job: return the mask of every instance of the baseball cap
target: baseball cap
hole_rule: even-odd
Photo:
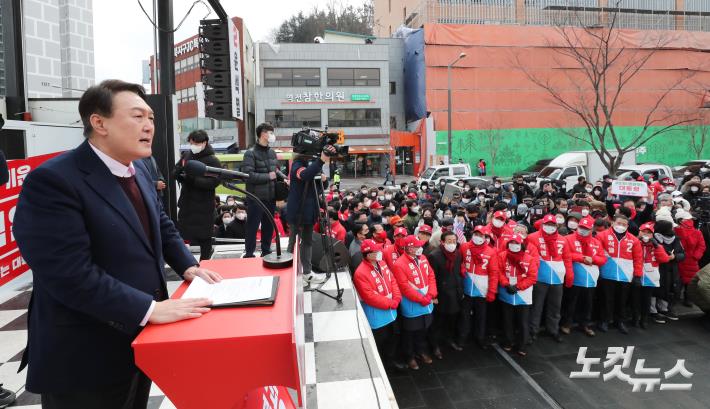
[[[496,218],[504,220],[507,220],[507,216],[506,212],[500,210],[495,212],[494,213],[493,217]]]
[[[394,236],[399,236],[397,235],[406,236],[408,235],[408,232],[406,228],[402,227],[399,227],[394,230]]]
[[[376,251],[381,251],[382,249],[382,245],[375,242],[375,241],[371,239],[367,239],[362,241],[361,245],[360,250],[362,254],[365,254]]]
[[[487,233],[488,235],[488,231],[485,226],[479,225],[474,228],[474,232],[476,232],[480,233],[485,236]]]
[[[508,242],[514,242],[519,244],[523,244],[523,237],[518,234],[513,234],[509,240]]]
[[[389,218],[389,224],[394,226],[402,221],[401,217],[397,215],[395,215]]]
[[[590,216],[586,216],[581,219],[579,223],[578,228],[592,229],[594,226],[594,220],[595,219]]]
[[[639,227],[639,231],[644,230],[648,230],[652,232],[654,232],[654,223],[652,222],[648,222],[643,224]]]
[[[406,196],[410,199],[416,200],[417,199],[417,195],[414,193],[410,193]]]
[[[541,219],[542,221],[541,222],[542,224],[546,224],[550,223],[552,224],[556,224],[556,216],[552,214],[547,214]]]
[[[403,239],[403,244],[402,242],[403,247],[423,247],[426,243],[426,242],[418,240],[414,235],[409,235]]]
[[[384,207],[378,201],[374,201],[370,206],[370,209],[381,209]]]
[[[432,227],[426,224],[422,224],[424,225],[419,226],[419,232],[425,233],[432,234]]]

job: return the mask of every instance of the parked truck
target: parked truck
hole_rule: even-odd
[[[561,154],[553,159],[548,165],[540,171],[536,180],[538,187],[542,181],[552,181],[560,186],[564,185],[569,190],[573,185],[577,183],[579,176],[583,176],[588,180],[592,182],[599,180],[608,172],[606,168],[595,151],[572,151]],[[636,165],[636,153],[633,151],[624,155],[621,166]]]

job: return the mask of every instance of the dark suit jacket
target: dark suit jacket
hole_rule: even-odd
[[[136,371],[131,343],[141,329],[140,324],[153,300],[159,301],[167,298],[164,267],[165,261],[180,274],[197,263],[186,248],[175,226],[162,210],[157,198],[153,183],[142,161],[134,161],[137,182],[146,204],[154,237],[150,243],[141,225],[136,212],[115,177],[92,150],[86,141],[77,148],[48,161],[28,175],[19,198],[14,220],[14,234],[22,254],[33,272],[34,286],[28,314],[28,344],[22,364],[28,363],[27,389],[36,393],[67,392],[86,390],[126,381]]]

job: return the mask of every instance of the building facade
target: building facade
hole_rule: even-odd
[[[218,120],[204,117],[204,112],[200,112],[198,100],[198,95],[205,95],[197,88],[201,86],[200,56],[198,35],[190,37],[175,44],[174,48],[175,64],[175,88],[177,103],[178,130],[180,134],[182,147],[187,148],[186,140],[189,133],[195,130],[205,130],[210,137],[210,143],[217,149],[225,149],[236,142],[241,150],[253,142],[254,126],[254,52],[252,39],[241,18],[233,16],[232,20],[237,28],[241,45],[241,67],[243,90],[242,100],[245,113],[244,120]],[[149,60],[151,91],[156,93],[156,83],[153,79],[154,70],[153,66],[155,59],[152,55]]]
[[[23,5],[23,23],[27,88],[27,96],[31,98],[60,97],[80,97],[84,90],[95,83],[93,20],[92,0],[24,0]]]
[[[342,33],[326,32],[324,43],[302,44],[258,44],[256,62],[257,77],[256,86],[256,123],[269,122],[276,127],[277,147],[286,150],[291,149],[291,135],[304,127],[319,129],[327,127],[331,131],[343,130],[346,138],[345,144],[350,147],[350,154],[337,164],[344,176],[383,176],[397,151],[390,143],[390,130],[404,125],[404,104],[401,60],[403,56],[403,42],[399,39],[375,39],[365,36],[355,36]],[[362,37],[360,42],[336,42],[341,36]]]
[[[375,35],[392,35],[401,24],[413,28],[419,28],[426,24],[504,24],[529,25],[609,25],[611,9],[618,15],[614,27],[635,29],[710,31],[710,2],[706,0],[446,0],[374,0]]]

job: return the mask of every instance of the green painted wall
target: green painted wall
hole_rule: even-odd
[[[551,158],[568,151],[593,149],[587,144],[570,137],[557,128],[530,128],[524,129],[476,130],[461,130],[452,132],[452,154],[454,163],[461,158],[473,168],[481,157],[488,163],[488,175],[510,176],[517,171],[524,169],[540,159]],[[687,127],[679,128],[657,136],[645,145],[646,149],[637,155],[637,162],[655,162],[674,166],[696,158],[691,145],[691,133]],[[622,142],[627,143],[640,132],[641,127],[614,127]],[[447,155],[447,131],[437,131],[437,155]],[[499,140],[495,164],[491,159],[490,139]],[[710,157],[710,140],[704,146],[702,159]],[[572,131],[580,132],[584,129],[580,128]]]

